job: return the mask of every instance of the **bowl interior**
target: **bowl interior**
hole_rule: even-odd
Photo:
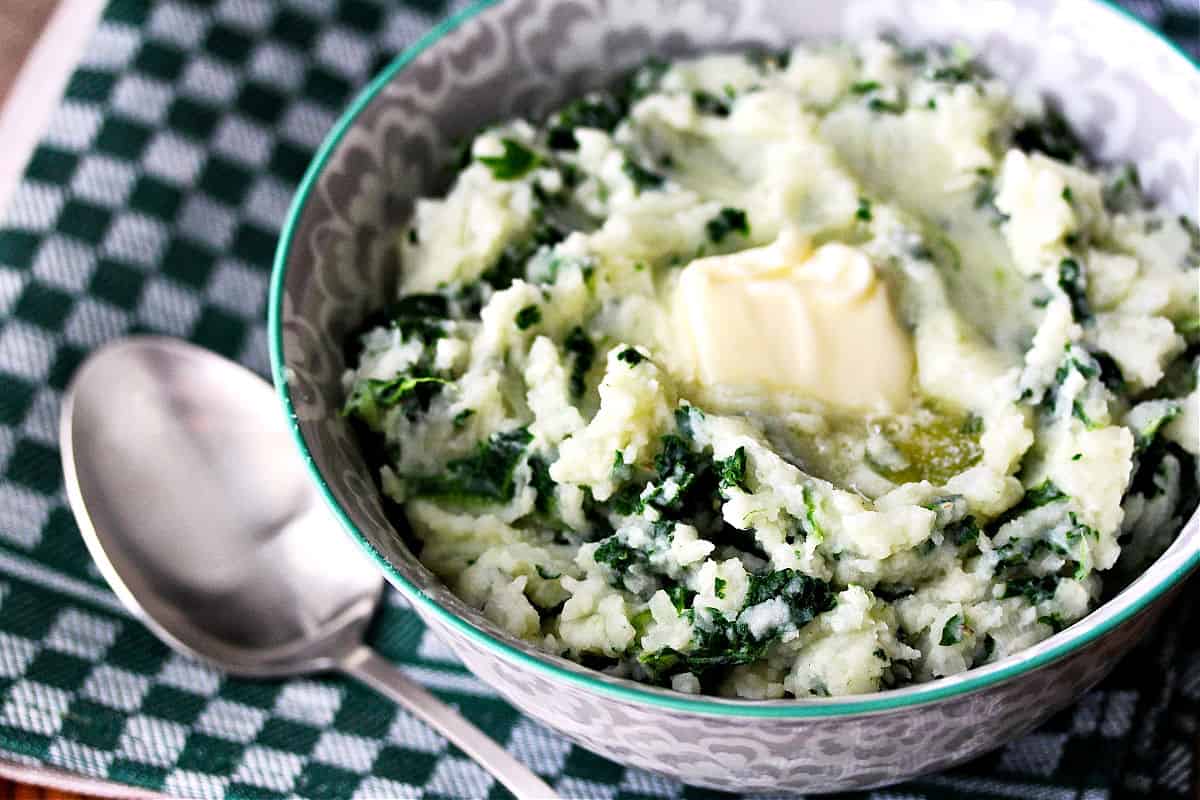
[[[1195,214],[1200,173],[1200,132],[1194,98],[1200,95],[1200,70],[1162,39],[1112,7],[1090,0],[995,0],[967,5],[957,0],[850,0],[844,3],[717,0],[649,0],[635,4],[590,0],[483,2],[438,27],[378,77],[334,128],[301,186],[281,241],[272,285],[270,333],[275,379],[314,477],[344,524],[381,564],[391,580],[439,617],[528,664],[641,699],[708,710],[765,706],[803,715],[868,710],[950,694],[1006,677],[1063,654],[1130,615],[1193,567],[1200,554],[1200,519],[1194,517],[1166,555],[1116,598],[1074,627],[1007,661],[931,683],[848,701],[727,701],[691,698],[606,676],[538,652],[501,631],[451,594],[406,548],[383,510],[378,489],[346,422],[340,416],[346,336],[393,295],[399,268],[390,233],[407,218],[415,198],[445,189],[445,167],[455,144],[485,124],[517,115],[537,118],[572,96],[602,84],[651,56],[666,58],[719,49],[778,48],[798,41],[894,32],[907,42],[965,42],[1002,78],[1054,98],[1100,160],[1134,160],[1150,195],[1179,213]]]

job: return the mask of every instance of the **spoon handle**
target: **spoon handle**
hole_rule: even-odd
[[[555,791],[534,773],[461,715],[404,674],[395,666],[366,645],[360,645],[339,664],[340,669],[394,701],[442,735],[488,771],[520,800],[558,800]]]

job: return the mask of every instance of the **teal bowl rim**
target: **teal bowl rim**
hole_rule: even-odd
[[[1071,654],[1129,620],[1159,598],[1200,564],[1200,547],[1157,584],[1151,586],[1121,610],[1090,627],[1063,631],[1051,638],[1063,637],[1056,645],[1028,657],[1019,653],[993,665],[922,684],[843,699],[772,701],[734,700],[670,692],[627,680],[618,681],[602,680],[593,671],[570,669],[520,649],[442,607],[408,579],[374,548],[338,502],[316,465],[299,426],[285,375],[282,327],[282,309],[286,271],[292,242],[308,198],[335,149],[360,115],[399,71],[442,37],[502,0],[481,0],[442,21],[394,59],[356,97],[325,138],[304,175],[287,214],[275,255],[268,298],[268,329],[271,372],[290,431],[314,482],[336,518],[399,590],[437,620],[482,647],[523,666],[592,691],[629,702],[696,714],[742,717],[819,718],[883,712],[948,699],[1012,679]],[[1143,28],[1200,73],[1200,62],[1131,12],[1107,0],[1093,1]]]

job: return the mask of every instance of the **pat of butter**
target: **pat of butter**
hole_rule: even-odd
[[[862,250],[832,242],[812,251],[806,241],[787,232],[769,246],[693,261],[680,274],[674,299],[674,313],[685,351],[690,350],[692,374],[704,386],[739,390],[787,392],[846,410],[901,410],[910,400],[914,362],[911,341],[896,319],[886,285]]]

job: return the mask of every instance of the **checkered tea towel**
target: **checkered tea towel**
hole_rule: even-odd
[[[267,373],[263,300],[275,241],[288,201],[313,151],[356,88],[451,9],[441,0],[111,0],[0,224],[0,757],[194,798],[474,798],[507,796],[488,775],[431,731],[360,685],[331,677],[283,681],[238,680],[172,653],[125,613],[91,564],[65,503],[56,442],[56,419],[62,390],[74,368],[91,349],[112,338],[139,331],[181,336]],[[1188,795],[1200,697],[1200,649],[1194,631],[1195,585],[1151,641],[1129,656],[1104,685],[1024,739],[959,769],[863,796],[877,798],[1182,798]],[[567,798],[697,798],[715,795],[600,759],[519,714],[463,669],[393,593],[370,631],[371,642],[550,781]],[[1129,0],[1127,6],[1195,53],[1200,47],[1200,11],[1193,0]]]

